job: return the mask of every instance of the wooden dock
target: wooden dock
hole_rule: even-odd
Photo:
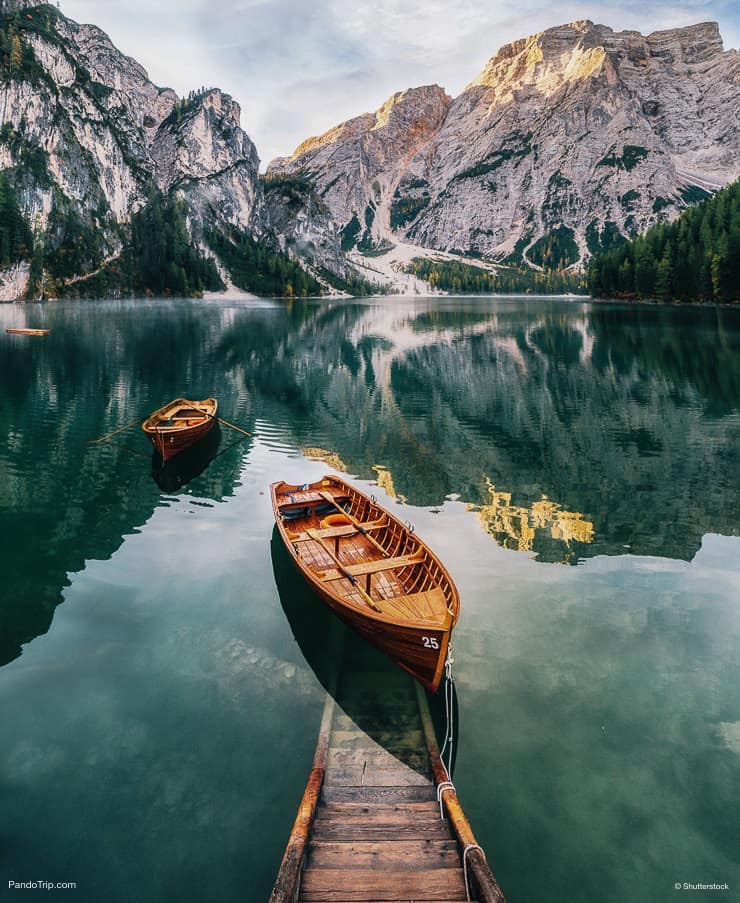
[[[450,784],[441,793],[445,818],[441,817],[437,787],[448,779],[440,759],[426,695],[410,677],[397,669],[393,671],[343,671],[336,694],[327,697],[313,766],[269,903],[360,903],[364,901],[402,903],[475,900],[481,903],[504,903],[504,899]]]

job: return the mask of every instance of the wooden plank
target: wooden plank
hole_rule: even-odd
[[[410,819],[423,818],[427,816],[439,819],[441,818],[438,803],[429,801],[398,801],[389,803],[375,802],[322,802],[317,813],[317,817],[335,817],[398,816],[402,815]]]
[[[460,862],[457,845],[454,840],[438,840],[423,839],[385,842],[367,841],[340,842],[332,841],[312,841],[309,846],[307,866],[321,868],[363,868],[400,870],[405,869],[414,870],[444,868],[459,868]]]
[[[349,748],[382,748],[389,751],[407,749],[418,751],[424,749],[424,736],[421,730],[416,729],[393,731],[380,731],[370,735],[360,729],[354,730],[334,730],[330,739],[330,748],[334,749]]]
[[[44,336],[51,333],[50,329],[19,328],[18,328],[6,328],[6,334],[13,334],[31,336]]]
[[[396,754],[380,747],[375,748],[354,748],[344,749],[330,748],[328,762],[329,767],[360,765],[389,768],[405,765],[415,770],[429,773],[428,757],[419,751],[410,750],[400,751]]]
[[[291,542],[296,543],[300,543],[314,540],[318,537],[323,538],[333,538],[350,536],[358,532],[353,525],[346,525],[316,530],[311,530],[309,536],[309,532],[303,532],[295,534],[288,534]]]
[[[431,901],[466,900],[463,869],[432,869],[424,871],[402,870],[377,871],[372,869],[332,869],[310,868],[304,872],[299,900],[309,903],[337,903],[341,901],[411,901]]]
[[[346,705],[351,714],[343,713],[337,715],[334,724],[335,730],[346,730],[359,729],[367,733],[369,728],[374,730],[377,725],[377,731],[404,731],[418,728],[418,721],[414,716],[411,709],[401,708],[387,714],[387,717],[382,717],[384,713],[379,708],[363,711],[359,705],[354,707]],[[380,716],[380,720],[373,722],[372,716]]]
[[[359,819],[317,819],[313,823],[312,839],[317,840],[351,841],[370,840],[382,841],[410,839],[424,839],[443,840],[452,839],[451,831],[447,822],[439,818],[435,821],[421,821],[417,823],[404,818],[381,822]]]
[[[432,783],[424,786],[373,786],[369,787],[361,786],[324,785],[321,797],[322,802],[350,802],[359,803],[372,802],[387,803],[436,801],[436,790]]]
[[[409,768],[387,768],[368,766],[347,766],[343,767],[335,767],[327,772],[325,782],[326,786],[432,786],[431,778],[427,775],[421,774]]]
[[[344,569],[354,576],[360,576],[375,573],[386,570],[407,567],[416,564],[422,563],[424,559],[417,553],[414,554],[376,560],[354,565],[347,565]]]

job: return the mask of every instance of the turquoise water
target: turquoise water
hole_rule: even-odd
[[[273,547],[269,483],[277,479],[299,482],[341,469],[412,523],[453,572],[463,599],[454,650],[462,729],[455,778],[461,798],[510,903],[608,903],[735,899],[740,883],[737,789],[740,785],[740,312],[716,309],[605,305],[556,300],[450,298],[330,303],[144,301],[0,306],[0,528],[4,577],[0,612],[0,899],[11,881],[76,882],[76,891],[34,891],[33,898],[97,901],[266,901],[309,769],[322,705],[322,619],[299,589],[290,612],[277,589],[292,580]],[[97,446],[87,442],[179,395],[219,397],[222,416],[254,433],[249,440],[224,427],[203,458],[162,476],[138,428]],[[52,327],[45,339],[4,335],[6,326]],[[731,891],[675,891],[676,883],[729,883]]]

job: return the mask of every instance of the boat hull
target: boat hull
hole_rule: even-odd
[[[210,433],[216,421],[217,403],[213,398],[197,401],[182,399],[176,399],[152,414],[144,423],[142,428],[155,450],[165,463],[197,443]],[[168,425],[169,412],[178,410],[178,405],[181,410],[189,407],[207,416],[194,418],[193,423],[187,422]]]
[[[459,612],[459,596],[449,575],[439,560],[409,528],[371,498],[337,477],[328,477],[316,483],[301,487],[291,487],[284,483],[273,484],[271,491],[276,521],[281,538],[295,566],[328,608],[347,625],[409,673],[429,690],[436,692],[443,674],[451,633]],[[365,515],[356,519],[363,528],[352,535],[367,537],[370,529],[379,540],[363,540],[372,556],[363,560],[358,543],[346,551],[353,562],[346,571],[341,562],[341,544],[352,529],[339,527],[332,530],[297,532],[293,524],[303,522],[287,518],[289,511],[301,510],[302,499],[309,498],[307,509],[314,503],[319,509],[328,489],[336,500],[342,499],[350,512]],[[336,542],[336,560],[332,568],[332,546],[323,543],[322,535]],[[314,560],[303,551],[307,542],[314,542]],[[379,577],[388,597],[379,594],[376,581]],[[386,571],[384,565],[396,561],[398,565]],[[323,556],[323,563],[316,565],[316,553]]]

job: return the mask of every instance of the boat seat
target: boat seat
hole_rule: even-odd
[[[445,629],[450,620],[451,614],[448,608],[447,600],[441,587],[435,588],[421,592],[382,599],[383,611],[389,614],[394,614],[407,621],[424,622],[440,629]]]
[[[325,501],[322,495],[316,492],[304,491],[296,491],[291,493],[286,493],[278,497],[278,509],[281,511],[295,507],[305,507],[307,504],[320,501]],[[335,500],[340,503],[349,499],[346,494],[334,496]]]
[[[381,520],[372,522],[360,523],[356,526],[351,524],[321,529],[312,529],[307,532],[301,532],[289,535],[290,542],[303,542],[310,541],[317,538],[340,538],[354,535],[358,533],[358,527],[367,532],[380,529],[387,526],[387,520]]]
[[[326,571],[321,579],[325,582],[344,578],[348,574],[355,576],[368,576],[382,571],[403,568],[422,563],[424,559],[422,555],[414,554],[369,561],[357,564],[351,564],[343,565],[344,574],[334,568]]]
[[[288,535],[291,542],[304,542],[313,540],[317,538],[338,538],[353,535],[358,532],[354,525],[345,525],[336,527],[314,530],[313,528],[310,532],[302,532]]]
[[[397,568],[401,568],[421,563],[424,559],[423,555],[414,554],[382,559],[374,560],[352,565],[346,565],[345,570],[355,576],[359,576]]]

